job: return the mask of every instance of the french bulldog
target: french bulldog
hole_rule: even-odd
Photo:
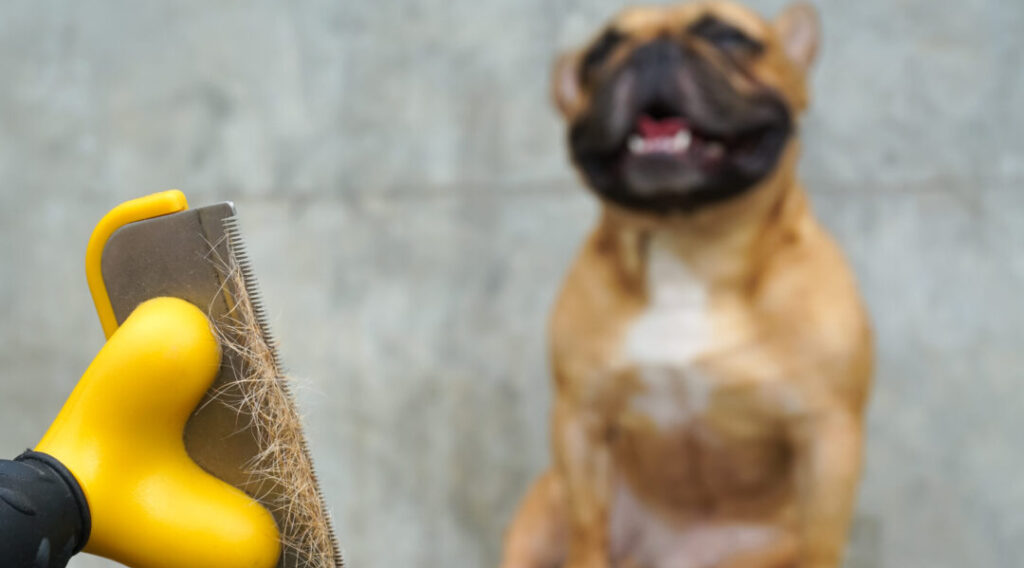
[[[812,6],[794,3],[770,21],[728,0],[712,0],[666,6],[629,8],[617,15],[585,48],[562,55],[555,64],[552,85],[555,104],[567,122],[570,159],[602,206],[599,221],[570,269],[549,323],[550,348],[555,394],[552,422],[553,465],[530,488],[505,537],[504,568],[835,568],[841,563],[862,465],[864,415],[873,367],[871,328],[850,269],[830,235],[817,223],[796,173],[799,150],[799,118],[809,104],[807,75],[819,43],[819,18]]]

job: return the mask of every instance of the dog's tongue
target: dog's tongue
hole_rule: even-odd
[[[638,133],[645,138],[658,138],[673,137],[681,131],[687,129],[688,125],[682,118],[677,117],[673,117],[658,119],[645,115],[640,117],[638,124]]]

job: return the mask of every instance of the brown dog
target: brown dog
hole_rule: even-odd
[[[554,96],[568,123],[571,155],[584,180],[603,201],[603,215],[568,275],[551,320],[551,346],[556,395],[552,432],[555,466],[532,487],[506,537],[505,567],[632,568],[834,568],[840,564],[861,464],[863,415],[872,368],[869,326],[851,274],[839,250],[814,218],[794,173],[798,154],[797,118],[807,105],[806,75],[818,42],[818,16],[808,5],[791,5],[772,23],[735,4],[714,0],[668,7],[630,9],[620,14],[586,49],[560,58],[554,74]]]

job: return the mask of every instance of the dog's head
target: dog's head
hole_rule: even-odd
[[[816,12],[807,4],[793,4],[770,23],[740,5],[724,0],[712,0],[672,6],[632,8],[617,15],[587,47],[561,56],[554,70],[553,89],[556,104],[569,124],[569,143],[572,159],[591,188],[603,198],[628,209],[658,213],[691,211],[752,192],[784,164],[783,157],[795,138],[795,119],[807,104],[805,75],[816,53],[819,32]]]

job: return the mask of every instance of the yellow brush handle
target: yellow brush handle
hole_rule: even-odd
[[[275,566],[280,553],[278,530],[270,513],[243,492],[203,471],[186,453],[183,438],[184,425],[214,379],[219,367],[220,351],[207,319],[198,308],[180,299],[158,298],[140,305],[105,344],[76,387],[36,449],[59,459],[73,474],[83,489],[92,517],[92,531],[85,550],[137,568],[269,568]]]
[[[118,325],[102,274],[102,255],[108,239],[121,227],[134,222],[179,212],[188,209],[187,199],[180,190],[166,190],[122,203],[106,214],[96,226],[87,245],[85,264],[86,276],[100,322],[107,338],[113,334]]]

